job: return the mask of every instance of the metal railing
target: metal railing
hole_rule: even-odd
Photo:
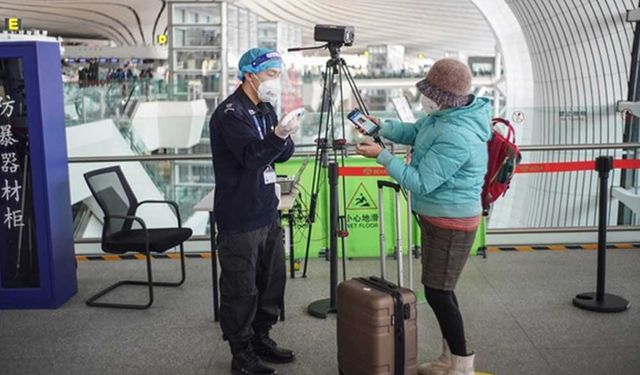
[[[138,155],[116,156],[78,157],[73,157],[69,158],[69,163],[92,163],[115,162],[172,161],[194,161],[211,160],[211,154],[171,154],[169,155]],[[564,145],[529,145],[519,146],[520,150],[524,152],[559,151],[584,150],[640,149],[640,143],[622,143],[620,144],[596,144],[592,145],[588,144]],[[355,144],[348,144],[347,154],[350,156],[356,155],[354,150]],[[300,152],[296,151],[294,156],[305,156],[314,155],[316,152]],[[316,146],[312,144],[305,144],[301,145],[296,145],[297,148],[311,148]],[[396,148],[401,151],[405,148],[399,148],[393,144],[389,143],[385,145],[390,147],[393,152]]]
[[[640,149],[640,143],[623,143],[619,144],[585,144],[551,145],[527,145],[519,146],[520,150],[524,152],[545,151],[562,151],[585,150],[602,150],[625,149]]]
[[[76,157],[69,158],[69,163],[102,163],[180,161],[211,161],[211,154],[173,154],[169,155],[144,155],[122,156]],[[640,149],[640,143],[619,143],[615,144],[578,144],[556,145],[526,145],[520,146],[520,150],[524,152],[562,151],[583,150],[607,150]],[[487,234],[494,235],[552,234],[571,233],[590,233],[597,232],[597,226],[585,226],[581,227],[542,227],[520,228],[499,228],[487,229]],[[640,226],[621,225],[609,227],[610,232],[631,232],[640,231]],[[91,244],[100,243],[100,238],[83,238],[74,240],[80,244]],[[296,151],[295,156],[315,156],[315,150],[311,151]],[[389,142],[388,146],[393,153],[397,149],[398,153],[406,152],[406,148],[400,148]],[[209,235],[192,236],[191,241],[204,241],[209,239]],[[295,146],[299,149],[315,149],[315,144],[303,144]],[[356,155],[353,144],[348,144],[347,152],[349,156]]]

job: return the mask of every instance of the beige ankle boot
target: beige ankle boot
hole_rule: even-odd
[[[451,367],[445,375],[475,375],[474,368],[474,364],[475,352],[470,355],[466,356],[461,356],[451,355]]]
[[[451,366],[451,353],[447,342],[443,339],[442,349],[442,353],[439,358],[434,361],[420,365],[418,369],[419,375],[445,375]]]

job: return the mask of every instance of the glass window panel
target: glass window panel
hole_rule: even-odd
[[[267,48],[272,50],[276,50],[277,48],[277,42],[274,40],[263,40],[259,43],[259,47],[263,48]]]
[[[249,14],[249,43],[252,47],[258,45],[258,17],[255,13],[251,12]]]
[[[239,50],[239,46],[238,29],[236,28],[229,28],[227,32],[227,48],[230,53],[237,53]]]
[[[249,24],[248,13],[246,9],[240,9],[238,13],[238,38],[239,40],[238,45],[240,51],[246,51],[249,47]]]
[[[213,24],[217,25],[221,24],[221,8],[219,3],[211,3],[207,4],[173,4],[173,24]]]
[[[186,30],[184,29],[177,29],[177,28],[173,30],[174,44],[177,45],[184,45],[185,41],[186,34]]]
[[[174,51],[174,64],[175,70],[195,70],[214,71],[218,71],[221,69],[220,60],[221,55],[220,51]]]
[[[174,73],[174,80],[175,84],[179,91],[186,92],[188,87],[188,82],[194,80],[201,81],[203,88],[203,92],[211,93],[212,92],[220,92],[220,72],[217,72],[206,75],[199,73]]]
[[[273,22],[261,22],[258,24],[258,28],[259,38],[262,39],[276,39],[277,37],[277,23]]]
[[[233,6],[228,6],[228,18],[227,22],[228,26],[227,35],[227,62],[230,67],[236,67],[238,62],[240,52],[239,43],[239,22],[238,17],[239,11],[237,7]]]
[[[230,5],[227,8],[227,23],[228,27],[233,28],[237,28],[238,26],[238,9],[236,6]]]
[[[173,27],[174,33],[174,47],[200,47],[204,46],[217,47],[221,46],[221,31],[219,26],[209,26],[205,27]]]
[[[184,9],[179,9],[175,11],[174,12],[173,18],[174,16],[173,22],[176,23],[186,23],[186,10]]]
[[[189,177],[189,167],[184,165],[180,165],[179,168],[179,179],[181,182],[188,181]]]

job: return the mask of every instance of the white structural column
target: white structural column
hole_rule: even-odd
[[[497,48],[504,61],[504,83],[506,87],[505,97],[506,95],[507,116],[512,117],[512,113],[519,112],[525,113],[525,121],[520,124],[515,124],[518,144],[530,144],[534,123],[529,121],[534,105],[534,84],[531,57],[527,42],[521,26],[507,3],[501,0],[471,0],[484,16],[494,33],[498,44]],[[520,227],[526,225],[522,213],[525,207],[528,188],[530,178],[525,175],[518,175],[513,181],[508,195],[496,202],[490,223],[491,227]]]
[[[499,50],[503,57],[505,65],[504,67],[507,90],[507,107],[512,110],[526,110],[533,107],[534,99],[533,73],[530,52],[521,26],[509,6],[503,0],[470,0],[477,7],[486,19],[495,35]]]

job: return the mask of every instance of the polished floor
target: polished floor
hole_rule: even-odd
[[[595,290],[595,251],[571,250],[562,252],[544,251],[530,253],[506,252],[471,259],[461,279],[457,293],[462,306],[468,337],[477,355],[477,370],[502,375],[640,375],[640,250],[610,250],[608,254],[608,291],[625,297],[632,302],[631,310],[618,314],[597,314],[574,308],[571,303],[574,294]],[[80,292],[61,309],[50,311],[0,311],[0,375],[73,374],[161,374],[212,375],[229,373],[230,354],[212,317],[209,259],[188,259],[188,281],[180,289],[157,289],[155,304],[147,311],[126,311],[85,307],[84,300],[98,289],[118,279],[144,276],[144,262],[134,260],[114,261],[83,261],[78,266]],[[275,328],[273,335],[281,344],[297,351],[298,359],[294,364],[277,366],[279,374],[298,375],[336,374],[335,317],[321,321],[305,314],[306,304],[328,295],[328,264],[321,259],[310,262],[310,273],[307,279],[290,280],[287,291],[287,319]],[[419,307],[419,332],[420,360],[427,360],[435,356],[440,348],[440,339],[435,319],[425,304]],[[349,277],[377,274],[378,264],[375,260],[355,260],[348,263]],[[176,275],[178,262],[171,260],[158,260],[154,262],[157,279]],[[130,301],[145,298],[142,289],[126,288],[109,298]]]

